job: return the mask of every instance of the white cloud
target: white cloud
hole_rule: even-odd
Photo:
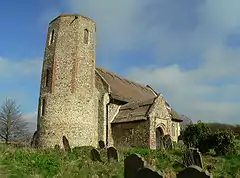
[[[30,91],[34,88],[39,88],[40,77],[41,73],[42,60],[38,59],[26,60],[22,60],[16,61],[0,57],[0,79],[1,83],[0,94],[0,103],[2,103],[6,98],[10,98],[15,99],[17,103],[21,105],[24,104],[31,105],[32,103],[27,104],[31,99],[33,97],[29,92],[33,93],[37,91]]]
[[[63,6],[68,8],[71,13],[78,13],[89,16],[95,20],[97,24],[98,46],[103,51],[108,53],[108,55],[135,49],[141,49],[142,47],[151,46],[155,51],[158,59],[170,61],[172,56],[176,61],[176,55],[179,55],[187,53],[201,53],[208,49],[209,46],[215,45],[223,42],[229,33],[239,31],[239,23],[240,14],[237,8],[239,3],[237,0],[228,1],[227,4],[224,0],[216,1],[194,1],[185,0],[182,2],[163,0],[158,1],[154,0],[143,1],[133,0],[114,1],[108,0],[101,1],[95,0],[90,0],[86,1],[80,0],[72,0],[68,1],[64,1]]]
[[[16,61],[0,57],[0,79],[1,81],[8,80],[11,78],[13,80],[20,77],[39,77],[39,75],[41,71],[42,60],[39,59],[27,60]]]
[[[140,2],[137,0],[128,0],[118,1],[106,0],[102,1],[90,0],[86,1],[80,0],[71,0],[64,3],[64,5],[69,7],[69,8],[72,13],[78,13],[84,15],[89,16],[96,21],[97,25],[97,42],[101,49],[108,53],[109,55],[114,53],[121,52],[125,50],[133,49],[141,44],[143,44],[138,41],[144,41],[145,37],[143,36],[146,26],[144,26],[146,21],[141,19],[141,15],[142,11],[148,3],[148,1],[144,1]],[[108,49],[111,45],[111,50]]]
[[[39,88],[40,77],[42,64],[42,60],[38,59],[26,60],[22,60],[16,61],[0,57],[0,79],[1,83],[0,94],[0,106],[4,102],[6,98],[10,98],[14,100],[21,106],[21,110],[23,113],[34,105],[37,101],[33,104],[33,98],[38,98],[32,95],[32,93],[39,93],[36,91],[31,91],[35,88]],[[24,118],[29,124],[29,129],[32,133],[35,129],[36,125],[36,112],[32,113],[28,113],[24,114]],[[26,86],[23,85],[28,85]]]
[[[169,100],[178,111],[197,120],[214,121],[238,123],[240,100],[240,84],[232,82],[228,83],[229,77],[235,76],[240,77],[239,66],[240,66],[239,55],[240,49],[232,50],[227,50],[222,48],[214,49],[208,51],[205,57],[206,61],[204,65],[196,69],[187,71],[181,70],[178,65],[173,65],[163,68],[153,67],[139,68],[137,67],[129,70],[128,76],[132,79],[140,82],[147,83],[156,88],[159,92],[163,92],[166,96],[167,100]],[[212,85],[211,82],[214,82],[219,80],[221,85]],[[238,100],[235,102],[230,102],[234,100]]]

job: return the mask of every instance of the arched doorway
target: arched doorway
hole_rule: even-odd
[[[163,144],[162,140],[163,142],[164,133],[162,128],[161,127],[157,127],[159,128],[156,128],[156,149],[158,149],[162,148]]]

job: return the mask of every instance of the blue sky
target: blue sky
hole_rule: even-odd
[[[0,8],[1,15],[0,20],[1,25],[0,32],[0,104],[7,97],[15,99],[21,106],[27,120],[34,126],[36,122],[36,113],[38,101],[40,76],[48,24],[52,19],[62,13],[79,13],[90,17],[97,22],[97,64],[123,76],[144,84],[148,84],[164,95],[168,101],[179,113],[184,114],[196,121],[201,120],[209,122],[222,122],[234,124],[239,123],[240,93],[240,17],[239,8],[240,4],[238,0],[162,0],[124,0],[120,1],[108,0],[90,0],[86,1],[80,0],[54,0],[50,1],[44,0],[24,0],[20,1],[2,1]]]

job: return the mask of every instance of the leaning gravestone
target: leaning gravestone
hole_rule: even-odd
[[[183,156],[184,156],[183,158],[183,162],[185,165],[186,166],[196,165],[197,166],[201,168],[203,168],[203,166],[201,154],[197,148],[196,149],[194,148],[189,148]]]
[[[136,178],[162,178],[164,177],[157,172],[152,170],[153,169],[147,168],[141,168],[137,171]]]
[[[163,138],[163,143],[165,150],[169,150],[173,149],[173,142],[170,135],[165,135]]]
[[[110,148],[107,148],[107,153],[108,161],[109,161],[113,160],[118,161],[118,153],[116,149],[117,148],[112,147],[108,147]]]
[[[137,154],[133,154],[125,158],[124,163],[124,178],[136,178],[137,172],[140,169],[145,167],[146,165],[146,164],[145,160],[138,155]]]
[[[212,177],[211,174],[205,171],[201,168],[195,165],[192,165],[188,167],[182,171],[177,174],[177,178],[210,178]]]
[[[105,144],[104,141],[100,140],[99,143],[99,147],[100,149],[104,149],[105,148]]]
[[[101,157],[100,159],[100,154],[98,150],[94,148],[94,149],[91,150],[91,156],[93,161],[98,161],[102,162]]]
[[[62,141],[63,139],[63,144],[65,151],[70,152],[71,152],[71,150],[68,139],[64,136],[63,135]]]

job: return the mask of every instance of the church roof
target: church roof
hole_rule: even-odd
[[[172,117],[172,120],[179,122],[182,122],[183,120],[181,116],[173,109],[171,107],[170,113]]]
[[[151,87],[142,85],[124,78],[119,76],[116,74],[105,69],[97,67],[96,69],[99,74],[104,78],[109,85],[110,87],[111,92],[110,93],[112,98],[115,99],[122,101],[130,102],[143,101],[155,98],[156,97],[156,93]]]
[[[111,98],[118,100],[127,102],[127,104],[122,105],[119,111],[119,112],[112,122],[112,123],[133,122],[131,121],[147,120],[147,114],[155,99],[158,96],[156,92],[149,86],[145,86],[129,80],[125,78],[121,77],[114,73],[102,68],[96,67],[96,70],[107,83],[109,85]],[[171,109],[168,110],[171,115],[173,120],[180,122],[182,121],[181,117],[177,114],[177,112],[172,109],[168,103],[165,104]]]
[[[128,103],[122,106],[121,107],[118,114],[117,115],[112,122],[112,123],[116,123],[129,122],[143,120],[147,120],[147,115],[149,110],[153,103],[155,99],[150,99],[145,101],[139,102]]]
[[[145,101],[140,102],[136,102],[128,103],[122,106],[121,107],[118,114],[117,115],[112,122],[113,123],[131,122],[134,121],[147,120],[148,111],[153,104],[156,97],[154,99],[150,99]],[[168,111],[171,116],[171,118],[173,121],[182,122],[182,118],[181,117],[175,110],[170,107],[168,107]],[[168,106],[169,106],[167,102],[166,104]]]

